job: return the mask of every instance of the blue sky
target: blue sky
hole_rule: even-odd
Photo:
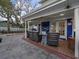
[[[16,4],[16,0],[12,0],[10,1],[14,4]]]
[[[31,0],[31,3],[33,7],[37,4],[39,4],[37,3],[41,0]],[[18,0],[11,0],[13,4],[16,4],[16,1]]]
[[[34,7],[36,3],[37,5],[40,0],[32,0],[31,2]]]

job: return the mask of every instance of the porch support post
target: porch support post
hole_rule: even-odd
[[[75,57],[79,58],[79,8],[75,8],[74,13],[74,17],[75,23],[74,21],[75,25]]]
[[[29,30],[29,22],[31,21],[28,21],[28,32]]]
[[[56,32],[60,33],[59,32],[59,22],[57,20],[56,25]]]
[[[27,38],[26,31],[26,20],[25,23],[25,40]]]

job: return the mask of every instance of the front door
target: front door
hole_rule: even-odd
[[[72,19],[67,19],[67,38],[70,37],[72,37]]]

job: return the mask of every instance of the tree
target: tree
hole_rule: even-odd
[[[0,15],[1,16],[5,18],[7,18],[7,22],[8,32],[10,32],[10,24],[11,16],[13,13],[12,9],[12,5],[10,1],[11,0],[0,0],[0,12],[1,10]]]
[[[29,7],[32,7],[30,2],[32,1],[30,0],[17,0],[15,6],[14,10],[15,10],[16,15],[20,16],[19,17],[19,20],[15,20],[19,22],[18,24],[20,27],[24,27],[24,23],[20,23],[22,22],[22,16],[25,16],[23,15],[22,15],[22,11],[25,11],[26,14],[30,12]]]
[[[13,23],[12,17],[14,17],[16,19],[16,23],[18,27],[19,25],[22,25],[20,24],[20,20],[22,20],[22,16],[21,16],[22,14],[21,13],[22,11],[25,11],[26,12],[26,14],[29,13],[32,10],[32,4],[31,4],[31,0],[14,0],[18,2],[19,1],[20,4],[19,5],[17,5],[18,3],[16,3],[16,5],[14,5],[12,3],[11,0],[0,0],[0,16],[1,16],[7,19],[7,28],[8,28],[8,33],[10,31],[10,23],[15,24]],[[20,16],[20,19],[17,17]],[[24,9],[23,7],[25,7]],[[16,5],[17,5],[17,6]],[[30,9],[31,8],[31,9]]]
[[[11,1],[9,0],[0,0],[0,16],[1,16],[7,19],[7,28],[9,33],[10,31],[11,22],[13,25],[14,23],[12,19],[13,16],[16,20],[16,25],[20,26],[19,25],[19,20],[18,19],[17,10],[16,12],[14,7],[15,6],[13,6]]]

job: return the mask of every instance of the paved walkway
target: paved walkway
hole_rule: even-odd
[[[1,44],[0,42],[0,59],[61,59],[61,58],[53,54],[51,54],[47,52],[42,49],[35,46],[29,43],[24,41],[25,40],[22,40],[23,35],[19,34],[14,34],[16,35],[0,35],[0,37],[4,38],[3,39]]]

